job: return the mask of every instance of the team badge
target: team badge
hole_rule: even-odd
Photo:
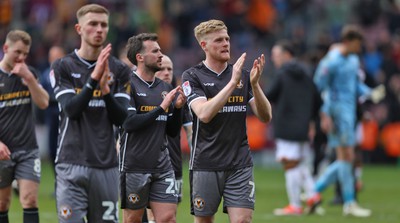
[[[128,197],[128,201],[134,204],[138,203],[140,200],[140,199],[139,195],[135,194],[129,194]]]
[[[190,95],[192,91],[189,81],[185,81],[182,85],[183,90],[184,94],[186,97]]]
[[[168,93],[167,91],[163,91],[161,94],[162,98],[164,99]]]
[[[196,197],[193,202],[194,208],[201,211],[201,209],[202,211],[205,205],[205,202],[202,198],[198,197]]]
[[[243,84],[242,80],[240,80],[236,87],[236,88],[240,89],[243,88]]]
[[[62,218],[67,219],[71,217],[72,213],[72,209],[67,205],[61,205],[60,208],[59,213]]]
[[[114,78],[114,74],[111,72],[110,72],[107,78],[107,81],[108,85],[112,85],[113,84],[115,79]]]
[[[52,68],[49,74],[49,77],[52,88],[54,88],[56,83],[54,72],[54,71]]]

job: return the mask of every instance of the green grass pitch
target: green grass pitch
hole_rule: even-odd
[[[392,166],[364,166],[363,176],[365,188],[359,195],[359,200],[362,206],[372,209],[372,217],[366,218],[342,217],[341,206],[330,206],[329,202],[333,196],[333,186],[329,187],[323,194],[325,201],[322,205],[327,213],[323,216],[314,215],[310,216],[284,217],[277,217],[272,214],[273,208],[284,207],[287,203],[287,199],[284,187],[284,177],[282,169],[256,167],[254,168],[256,187],[256,208],[253,217],[253,223],[275,222],[286,223],[298,222],[313,223],[396,223],[400,222],[400,167]],[[58,222],[56,214],[55,200],[52,196],[54,185],[54,176],[51,167],[48,162],[43,162],[42,167],[42,182],[40,188],[39,200],[40,222],[53,223]],[[189,214],[188,177],[187,165],[184,168],[184,195],[183,200],[178,209],[177,223],[188,223],[193,222],[193,217]],[[18,197],[13,196],[12,203],[9,212],[10,223],[22,222],[22,210],[18,201]],[[215,218],[215,223],[222,223],[229,222],[226,214],[222,214],[221,206],[219,211]]]

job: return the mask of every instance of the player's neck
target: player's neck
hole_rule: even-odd
[[[225,70],[227,66],[227,62],[222,61],[212,60],[206,58],[203,62],[208,68],[215,72],[219,74]]]
[[[3,72],[10,73],[13,68],[9,63],[8,64],[4,58],[2,58],[4,59],[0,61],[0,68]]]
[[[136,71],[137,75],[144,81],[149,82],[153,82],[155,79],[155,73],[146,69],[141,66],[140,65]]]
[[[89,61],[96,61],[102,49],[102,47],[93,47],[85,45],[81,45],[81,48],[78,49],[77,54],[82,58]]]

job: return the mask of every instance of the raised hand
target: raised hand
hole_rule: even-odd
[[[104,71],[100,80],[100,88],[103,95],[105,95],[109,93],[110,92],[110,88],[109,85],[114,81],[113,78],[114,78],[110,72],[109,67],[109,63],[107,59],[105,62],[105,67]]]
[[[14,67],[11,71],[11,73],[18,76],[22,78],[23,82],[23,84],[27,85],[27,82],[32,81],[30,80],[36,79],[31,72],[25,62],[18,62],[20,63],[16,63]]]
[[[241,79],[242,75],[242,69],[245,61],[246,55],[246,53],[243,53],[238,59],[233,66],[233,70],[231,80],[232,82],[233,80],[234,84],[238,84]]]
[[[264,54],[260,54],[262,55],[255,60],[254,59],[252,70],[251,68],[250,75],[250,81],[252,85],[259,83],[260,78],[264,68],[265,62],[265,58]]]
[[[182,94],[183,96],[183,92],[181,86],[178,86],[165,95],[164,99],[160,106],[165,110],[163,111],[167,111],[168,107],[169,107],[176,96],[176,94]],[[183,106],[182,104],[181,106]]]
[[[103,75],[106,67],[106,60],[107,62],[110,55],[112,49],[111,44],[109,44],[104,48],[103,48],[97,60],[97,62],[94,70],[91,75],[91,78],[95,80],[99,81]]]
[[[184,95],[183,90],[181,86],[178,86],[177,89],[177,94],[179,94],[175,103],[175,108],[179,109],[179,108],[183,107],[186,102],[186,97]]]

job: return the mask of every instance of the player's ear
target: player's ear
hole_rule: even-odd
[[[75,25],[75,29],[78,34],[81,35],[81,27],[79,23],[78,23],[76,24]]]
[[[3,52],[6,53],[7,53],[9,47],[8,44],[4,44],[3,47]]]
[[[206,41],[200,41],[200,45],[203,50],[207,49],[206,48]]]
[[[137,53],[136,56],[136,60],[138,61],[142,61],[143,59],[143,55],[139,53]]]

